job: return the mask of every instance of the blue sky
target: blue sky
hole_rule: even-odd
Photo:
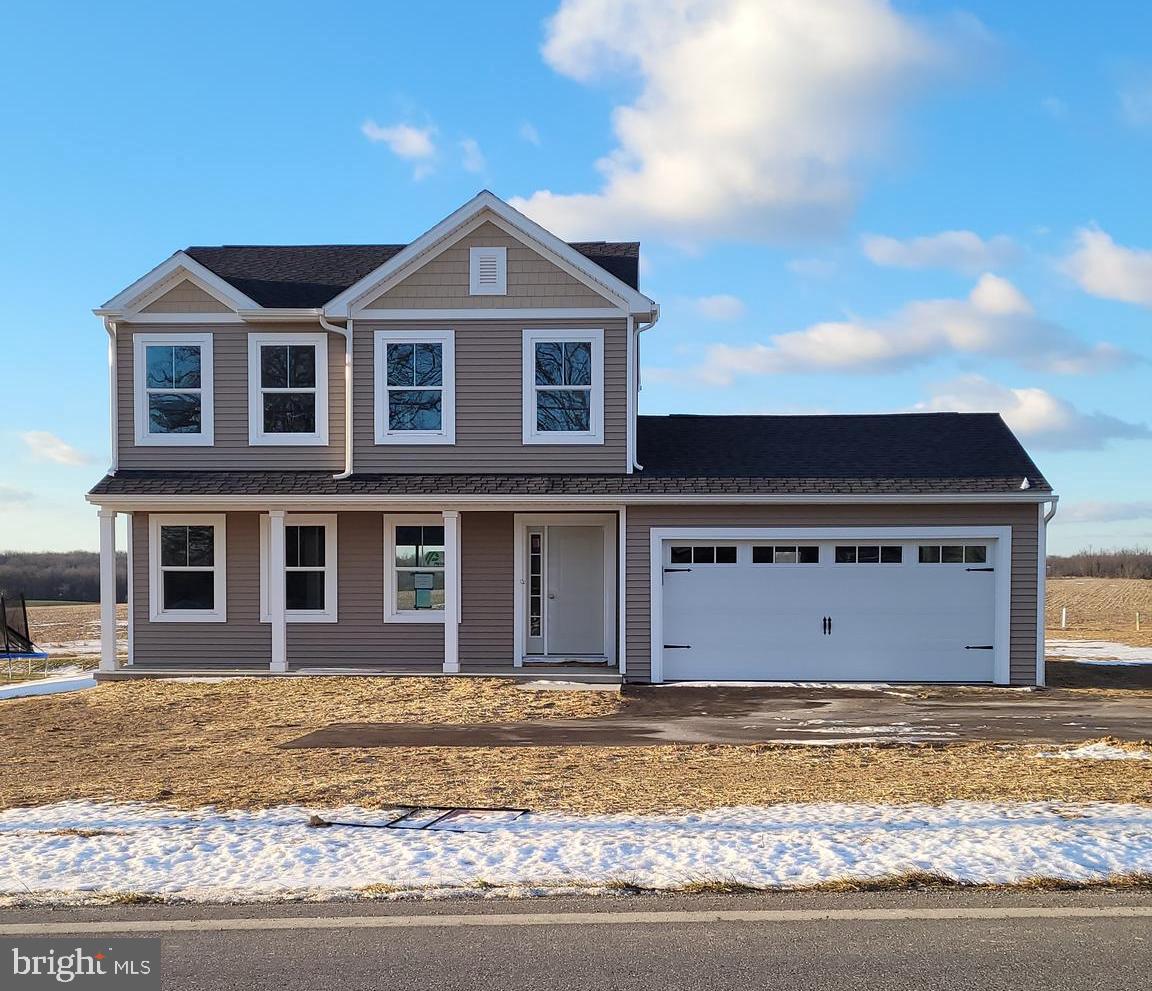
[[[1152,163],[1152,9],[1132,2],[893,3],[863,0],[811,5],[772,0],[557,0],[500,4],[200,3],[178,9],[136,2],[26,4],[5,9],[0,109],[0,286],[6,296],[0,426],[6,476],[0,482],[0,548],[59,549],[96,546],[95,512],[81,498],[108,463],[105,334],[92,309],[178,248],[192,244],[408,241],[486,186],[565,236],[643,239],[643,289],[663,303],[663,320],[645,339],[642,412],[864,411],[950,408],[1002,410],[1062,496],[1050,549],[1152,542],[1152,233],[1143,194]]]

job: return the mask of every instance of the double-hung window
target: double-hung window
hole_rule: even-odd
[[[212,334],[158,334],[133,335],[134,399],[135,440],[138,445],[171,446],[209,446],[213,444],[213,379]]]
[[[397,515],[385,517],[385,620],[392,621],[442,623],[444,615],[446,554],[452,550],[445,547],[445,530],[441,516],[422,517]]]
[[[225,516],[221,514],[171,515],[154,514],[149,517],[149,586],[150,620],[154,622],[226,622],[225,584]]]
[[[285,569],[283,578],[285,594],[285,617],[287,622],[336,622],[338,618],[337,593],[337,516],[333,514],[290,514],[285,517]],[[269,551],[270,544],[269,517],[262,515],[260,521],[261,580],[260,589],[261,622],[269,622],[267,590],[271,581]]]
[[[374,335],[375,381],[375,439],[377,444],[453,444],[455,440],[454,335],[451,330],[429,331],[377,330]]]
[[[524,330],[523,338],[523,443],[528,444],[603,444],[603,330]]]
[[[323,334],[283,333],[281,334],[249,334],[249,442],[254,445],[324,445],[328,443],[327,335]]]

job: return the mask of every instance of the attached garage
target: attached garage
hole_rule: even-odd
[[[1009,683],[1011,528],[801,528],[771,529],[701,528],[651,530],[653,681],[859,681]]]

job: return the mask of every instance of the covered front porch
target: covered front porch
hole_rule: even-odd
[[[537,506],[474,507],[289,505],[256,507],[200,502],[101,508],[102,626],[100,677],[110,679],[165,676],[468,675],[553,680],[621,681],[624,671],[623,508],[541,512]],[[116,626],[106,616],[113,609],[117,514],[125,515],[129,562],[129,617],[124,664],[117,664]]]

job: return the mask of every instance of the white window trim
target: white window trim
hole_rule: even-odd
[[[328,407],[329,403],[328,372],[328,339],[326,334],[290,333],[253,333],[248,335],[248,376],[249,444],[255,446],[320,446],[328,444]],[[316,430],[312,433],[269,434],[263,431],[262,401],[263,390],[260,383],[260,348],[266,345],[313,345],[316,350]]]
[[[375,444],[383,445],[455,444],[455,384],[454,331],[449,329],[436,331],[409,331],[398,329],[381,330],[374,331],[374,420]],[[387,344],[436,343],[442,346],[442,429],[437,431],[423,430],[392,431],[388,427]]]
[[[135,444],[139,446],[214,446],[213,393],[213,333],[145,333],[133,335],[134,406]],[[166,346],[194,345],[200,347],[201,365],[201,432],[196,434],[152,433],[149,429],[146,348],[155,345]]]
[[[398,610],[395,605],[397,592],[395,557],[396,553],[396,526],[445,526],[442,514],[421,515],[407,514],[385,514],[383,518],[384,532],[384,622],[389,623],[417,623],[443,625],[446,610]],[[447,596],[447,555],[457,551],[445,544],[445,593]]]
[[[323,526],[325,530],[325,607],[321,610],[285,610],[286,623],[333,623],[338,621],[338,551],[337,514],[285,514],[284,526]],[[270,522],[267,514],[261,514],[259,521],[259,542],[260,556],[259,597],[260,623],[271,623],[268,607],[268,597],[270,557]]]
[[[469,248],[469,295],[507,295],[507,248],[503,246],[479,246]],[[494,285],[482,286],[479,281],[479,260],[485,256],[494,256],[497,264],[497,281]]]
[[[227,547],[225,514],[151,514],[149,518],[149,618],[151,622],[186,623],[226,623],[226,563]],[[213,567],[215,608],[211,610],[163,610],[160,556],[160,527],[165,526],[188,526],[209,525],[214,527]]]
[[[603,329],[524,329],[522,336],[522,439],[524,444],[557,444],[602,445],[604,441],[604,376]],[[537,431],[536,424],[535,344],[540,343],[562,343],[567,342],[589,342],[591,346],[590,431]]]

